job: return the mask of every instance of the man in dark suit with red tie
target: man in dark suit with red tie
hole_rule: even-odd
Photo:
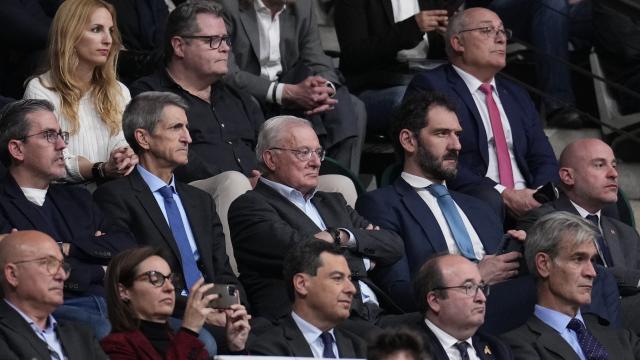
[[[460,138],[462,149],[460,153],[457,176],[448,184],[450,188],[479,198],[492,206],[500,216],[505,208],[512,217],[517,218],[523,215],[529,210],[541,205],[532,197],[536,188],[550,181],[557,181],[557,162],[550,144],[544,133],[538,113],[526,90],[497,74],[506,66],[506,45],[511,33],[494,12],[483,8],[470,8],[450,18],[446,39],[447,53],[451,63],[416,75],[408,87],[405,98],[417,92],[426,90],[442,92],[456,102],[456,112],[464,131]]]

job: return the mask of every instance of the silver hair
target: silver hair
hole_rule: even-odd
[[[184,99],[177,94],[166,92],[149,91],[140,94],[133,98],[124,111],[122,121],[123,133],[125,138],[136,154],[139,154],[142,150],[135,138],[135,131],[142,128],[152,134],[161,118],[164,108],[169,105],[173,105],[181,108],[186,111],[188,106]]]
[[[294,126],[307,126],[312,128],[311,124],[308,120],[288,115],[284,115],[282,116],[275,116],[265,121],[262,125],[259,133],[255,151],[260,170],[264,173],[268,173],[269,170],[264,163],[262,154],[267,150],[278,145],[283,135],[286,134],[285,129]]]
[[[451,38],[456,35],[466,27],[468,22],[467,20],[466,11],[460,11],[455,14],[449,18],[449,21],[445,36],[445,51],[450,60],[452,56],[455,55],[453,48],[451,46]]]
[[[535,260],[536,254],[541,253],[546,253],[554,261],[557,257],[562,243],[570,242],[569,245],[573,247],[582,245],[589,242],[594,243],[597,235],[597,229],[590,223],[579,216],[563,211],[557,211],[546,215],[537,220],[530,229],[526,237],[525,250],[525,259],[530,272],[539,278]]]

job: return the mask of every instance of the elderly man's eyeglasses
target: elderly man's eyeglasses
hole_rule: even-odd
[[[63,140],[65,144],[68,144],[69,136],[70,136],[69,132],[64,131],[60,130],[61,131],[49,130],[45,130],[34,134],[26,135],[21,139],[19,140],[25,141],[27,138],[36,136],[41,135],[50,143],[56,143],[58,137],[59,137]]]
[[[482,291],[485,296],[488,296],[490,292],[490,285],[482,283],[480,284],[473,284],[470,283],[458,286],[442,287],[437,287],[432,290],[463,289],[466,295],[472,297],[477,296],[478,291]]]
[[[481,27],[469,29],[465,29],[458,32],[460,34],[466,32],[476,31],[483,35],[488,39],[492,37],[494,38],[498,36],[504,36],[507,40],[511,39],[512,35],[512,31],[509,29],[500,28],[496,28],[492,26],[485,27]]]
[[[153,271],[148,271],[141,274],[136,277],[136,280],[140,280],[141,278],[146,277],[149,283],[156,287],[162,287],[168,279],[172,284],[176,276],[172,273],[165,275],[157,271],[151,270]]]
[[[308,148],[302,149],[292,149],[273,147],[268,150],[277,150],[288,151],[293,153],[295,157],[301,161],[309,161],[314,153],[316,154],[320,161],[324,161],[326,151],[321,148],[315,150],[307,149]]]
[[[71,266],[69,263],[65,263],[64,260],[60,260],[53,256],[44,257],[35,259],[25,260],[13,262],[13,264],[19,264],[30,263],[34,262],[41,266],[45,264],[47,272],[51,275],[56,275],[61,267],[67,276],[71,270]]]
[[[231,47],[231,37],[228,35],[213,35],[209,36],[203,35],[182,35],[179,37],[190,39],[200,39],[208,42],[211,49],[218,49],[222,43],[224,41],[227,46]]]

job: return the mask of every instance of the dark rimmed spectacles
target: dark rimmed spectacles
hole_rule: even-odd
[[[46,256],[48,257],[43,257],[35,259],[17,261],[12,264],[19,264],[30,263],[34,262],[41,266],[45,264],[47,272],[51,275],[56,275],[61,267],[67,276],[71,270],[71,265],[63,261],[65,260],[60,260],[53,256]]]
[[[149,283],[156,287],[162,287],[165,283],[166,280],[169,280],[172,284],[175,278],[174,273],[171,273],[167,275],[162,274],[161,272],[152,270],[153,271],[148,271],[141,274],[136,277],[136,280],[140,280],[141,278],[146,277]]]
[[[323,148],[320,148],[315,150],[307,149],[308,148],[302,149],[291,149],[285,148],[273,147],[268,150],[279,150],[292,152],[295,156],[295,157],[301,161],[309,161],[314,153],[316,154],[320,161],[324,160],[326,152]]]
[[[223,41],[229,48],[231,45],[231,37],[228,35],[213,35],[209,36],[203,35],[182,35],[179,37],[190,39],[199,39],[204,40],[209,43],[209,47],[214,50],[219,48]]]
[[[45,130],[34,134],[26,135],[20,140],[25,141],[27,138],[36,136],[41,135],[50,143],[56,143],[58,138],[58,137],[62,139],[66,145],[67,144],[70,136],[69,132],[64,131],[60,130],[61,131],[49,130]]]
[[[486,297],[490,294],[490,285],[482,283],[480,284],[466,284],[458,286],[442,287],[437,287],[432,290],[464,289],[465,295],[472,297],[476,297],[479,290],[481,290]]]
[[[457,35],[466,32],[477,31],[488,39],[492,37],[503,36],[508,40],[512,38],[512,31],[509,29],[500,28],[496,28],[492,26],[488,26],[484,27],[481,27],[469,29],[465,29],[458,32]]]

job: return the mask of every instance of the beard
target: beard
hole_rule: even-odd
[[[417,155],[418,164],[423,172],[426,174],[430,174],[434,179],[448,181],[453,180],[457,174],[457,168],[458,152],[453,150],[446,153],[439,159],[426,151],[424,146],[419,141]],[[446,160],[456,160],[456,166],[445,168],[442,163]]]

